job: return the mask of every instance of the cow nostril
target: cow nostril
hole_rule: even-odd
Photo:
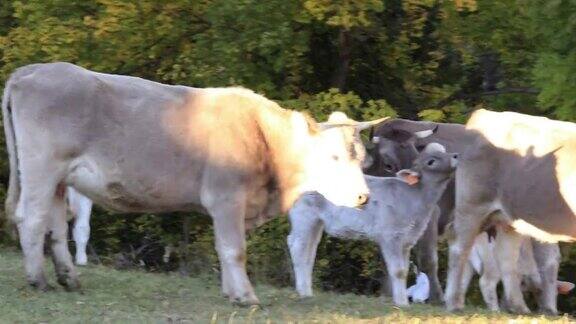
[[[367,194],[362,194],[358,196],[357,202],[359,206],[365,205],[368,201],[369,199],[369,195]]]
[[[454,154],[453,157],[454,159],[458,159],[459,155],[460,154]]]

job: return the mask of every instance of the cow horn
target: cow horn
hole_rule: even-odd
[[[382,118],[370,121],[362,122],[358,122],[355,126],[357,131],[361,131],[367,129],[371,127],[379,124],[385,121],[386,120],[392,118],[390,117],[384,117]]]
[[[338,127],[352,127],[356,126],[355,124],[347,123],[336,123],[324,122],[322,123],[318,123],[318,128],[322,131],[333,128]]]
[[[325,130],[336,127],[355,127],[356,131],[361,131],[369,128],[375,125],[377,125],[388,119],[392,117],[385,117],[376,120],[363,122],[356,122],[351,119],[349,123],[343,122],[338,122],[336,123],[328,121],[329,122],[318,123],[319,130]]]
[[[431,130],[425,130],[423,131],[419,131],[414,133],[415,136],[419,138],[425,138],[433,134],[433,131]]]

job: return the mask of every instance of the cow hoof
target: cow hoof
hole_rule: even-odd
[[[436,306],[444,304],[444,302],[443,298],[438,298],[439,297],[435,298],[430,298],[428,301],[429,304],[434,305],[438,305]]]
[[[299,295],[298,298],[300,300],[309,300],[313,298],[313,295]]]
[[[29,285],[36,290],[43,292],[47,292],[56,290],[55,289],[54,286],[50,285],[44,280],[42,281],[31,281],[30,280]]]
[[[78,260],[74,263],[78,266],[86,266],[88,264],[87,260]]]
[[[446,309],[448,312],[457,313],[462,312],[464,308],[463,305],[459,305],[451,304],[447,303],[446,305]]]
[[[243,297],[243,298],[238,297],[234,298],[235,297],[229,297],[233,305],[244,307],[256,305],[260,305],[260,302],[256,296],[252,295],[252,296]]]
[[[410,304],[408,303],[394,303],[394,306],[400,308],[406,308],[410,306]]]
[[[79,281],[77,278],[72,278],[68,276],[66,277],[60,277],[59,275],[58,279],[58,283],[62,286],[63,286],[66,291],[70,292],[79,291],[81,288]]]
[[[539,312],[540,313],[547,316],[557,316],[558,314],[559,313],[555,310],[549,309],[540,309]]]
[[[509,312],[514,314],[521,315],[526,315],[531,313],[527,306],[523,305],[519,305],[515,306],[509,306],[508,309]]]

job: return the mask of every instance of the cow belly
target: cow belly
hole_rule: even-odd
[[[570,196],[566,196],[562,189],[568,183],[557,177],[555,170],[555,160],[546,161],[546,159],[541,158],[530,161],[526,157],[519,163],[511,163],[507,172],[503,178],[500,198],[500,203],[504,211],[515,223],[514,227],[525,234],[542,238],[544,234],[549,235],[558,235],[576,238],[576,215],[571,207]],[[535,229],[530,227],[534,227],[543,232],[535,236]]]
[[[107,166],[93,157],[81,157],[73,162],[66,180],[66,184],[72,186],[102,207],[119,212],[155,212],[188,211],[192,210],[203,211],[196,192],[190,192],[189,185],[180,185],[188,181],[182,178],[172,181],[171,189],[163,184],[169,179],[155,179],[153,172],[136,176],[116,166]],[[194,178],[189,180],[194,183]]]

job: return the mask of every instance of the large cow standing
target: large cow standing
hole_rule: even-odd
[[[477,109],[472,115],[466,126],[467,131],[474,136],[474,142],[465,152],[456,176],[457,189],[454,225],[455,238],[450,245],[449,272],[446,293],[446,302],[449,310],[461,309],[464,304],[463,290],[460,284],[463,267],[475,237],[485,225],[495,222],[511,224],[515,231],[549,242],[570,241],[576,239],[576,131],[576,124],[508,112],[500,113]],[[505,254],[513,267],[517,262],[519,247],[522,241],[521,235],[510,236],[505,247],[498,250]],[[516,296],[508,295],[508,306],[515,312],[527,312],[527,306]],[[519,277],[503,274],[503,281],[505,288],[518,285]]]
[[[289,208],[304,191],[318,191],[336,205],[356,206],[367,202],[369,193],[360,167],[365,152],[357,131],[368,124],[355,124],[340,113],[331,118],[339,125],[319,125],[300,113],[283,109],[273,102],[248,90],[236,88],[212,88],[204,89],[165,85],[133,77],[96,73],[68,63],[30,64],[11,74],[5,88],[2,107],[11,171],[6,203],[7,215],[16,221],[24,254],[26,274],[30,285],[46,290],[43,249],[45,234],[49,233],[58,282],[69,289],[79,288],[79,284],[67,244],[66,208],[64,198],[65,186],[71,186],[101,206],[123,212],[199,211],[210,215],[214,223],[217,250],[222,269],[222,290],[231,300],[249,304],[258,303],[245,269],[245,226],[255,225]]]

